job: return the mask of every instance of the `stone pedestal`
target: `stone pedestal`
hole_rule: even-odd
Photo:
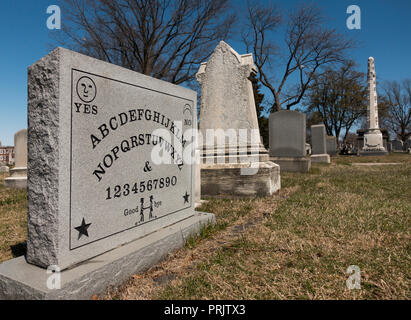
[[[270,160],[281,166],[280,167],[281,171],[298,172],[308,172],[311,166],[311,161],[306,155],[306,117],[304,113],[288,110],[282,110],[271,114],[270,113],[269,122],[269,150]]]
[[[27,188],[27,131],[28,130],[24,129],[17,132],[14,137],[15,162],[15,167],[10,170],[10,176],[4,180],[4,186],[11,188],[18,188],[23,189]]]
[[[200,124],[201,139],[200,143],[201,153],[201,196],[263,196],[270,195],[280,189],[280,170],[279,166],[269,161],[267,151],[261,142],[252,86],[248,76],[257,71],[251,54],[240,55],[222,40],[215,49],[208,62],[202,63],[196,76],[201,85],[201,99]]]
[[[203,165],[201,170],[202,192],[203,195],[212,196],[246,197],[269,196],[280,189],[281,184],[280,177],[280,167],[272,162],[267,161],[265,162],[255,162],[252,164],[231,164],[209,165]],[[243,170],[250,170],[250,174],[244,174]]]
[[[197,212],[194,216],[166,228],[161,229],[142,238],[93,258],[70,269],[55,273],[31,264],[28,264],[23,256],[5,262],[0,265],[0,300],[55,300],[59,299],[70,300],[91,299],[94,294],[104,294],[109,286],[117,286],[128,280],[131,275],[144,271],[164,259],[168,253],[183,246],[189,237],[199,232],[204,225],[216,222],[213,214]],[[56,286],[60,281],[60,288]]]
[[[9,167],[7,166],[0,166],[0,173],[9,173]]]
[[[316,163],[330,163],[330,156],[327,154],[314,154],[316,155],[311,155],[311,162]]]
[[[362,149],[360,149],[359,154],[363,156],[370,155],[387,155],[388,153],[386,149],[383,144],[383,137],[381,131],[378,129],[369,129],[364,135],[364,145]]]

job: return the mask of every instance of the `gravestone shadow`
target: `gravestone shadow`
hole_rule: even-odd
[[[14,245],[11,245],[10,248],[12,252],[13,257],[16,258],[21,256],[26,255],[27,249],[27,244],[25,240],[24,242],[18,243]]]

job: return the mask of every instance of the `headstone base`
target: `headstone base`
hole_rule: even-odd
[[[330,155],[326,154],[314,154],[313,156],[312,154],[310,158],[312,163],[328,163],[328,165],[331,161],[330,160]]]
[[[281,172],[309,172],[311,166],[311,162],[310,158],[304,157],[270,157],[270,161],[271,161],[279,165],[280,167]]]
[[[199,232],[204,225],[215,222],[215,214],[196,212],[193,216],[168,227],[159,230],[125,245],[112,250],[82,263],[70,269],[65,270],[59,274],[52,274],[41,268],[27,263],[23,257],[13,259],[0,264],[0,299],[50,300],[65,299],[70,300],[89,299],[96,294],[104,294],[109,286],[118,286],[134,274],[146,270],[166,257],[169,252],[183,246],[188,237]],[[61,284],[61,289],[47,289],[47,283],[53,283],[49,278],[60,274]]]
[[[4,180],[4,183],[5,187],[12,188],[24,189],[27,188],[27,167],[16,167],[10,170],[10,176]]]
[[[203,164],[201,168],[201,196],[218,196],[241,197],[246,197],[269,196],[278,191],[281,187],[280,174],[280,166],[270,161],[257,162],[238,164],[219,164],[207,165]]]
[[[9,173],[9,167],[7,166],[0,166],[0,173]]]
[[[384,147],[383,143],[383,139],[381,131],[378,129],[369,129],[364,135],[364,147],[359,151],[359,155],[362,156],[370,156],[387,155],[388,153]]]
[[[361,156],[377,156],[388,155],[389,153],[387,151],[383,150],[375,150],[369,149],[371,150],[364,150],[364,149],[359,152],[360,157]]]

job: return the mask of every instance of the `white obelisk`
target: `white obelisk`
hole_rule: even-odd
[[[367,76],[368,82],[368,96],[369,102],[367,110],[367,130],[364,136],[364,145],[361,153],[368,153],[385,154],[386,151],[383,145],[383,139],[382,134],[379,128],[378,117],[377,90],[376,92],[376,77],[375,66],[373,57],[369,57],[368,62],[368,72]]]

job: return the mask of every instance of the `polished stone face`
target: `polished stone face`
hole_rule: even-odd
[[[193,158],[195,147],[193,129],[196,123],[196,92],[155,79],[67,50],[58,48],[29,69],[29,144],[33,153],[29,155],[29,222],[28,261],[43,266],[54,264],[64,268],[112,249],[194,214],[195,171]],[[53,70],[52,79],[42,79],[42,71],[46,68]]]
[[[269,153],[271,157],[301,157],[305,156],[306,127],[305,114],[295,111],[283,110],[271,114],[269,118],[269,140],[270,148]]]
[[[321,125],[315,125],[311,126],[311,134],[312,150],[312,154],[325,154],[327,153],[326,146],[326,134],[325,127],[322,123]]]

